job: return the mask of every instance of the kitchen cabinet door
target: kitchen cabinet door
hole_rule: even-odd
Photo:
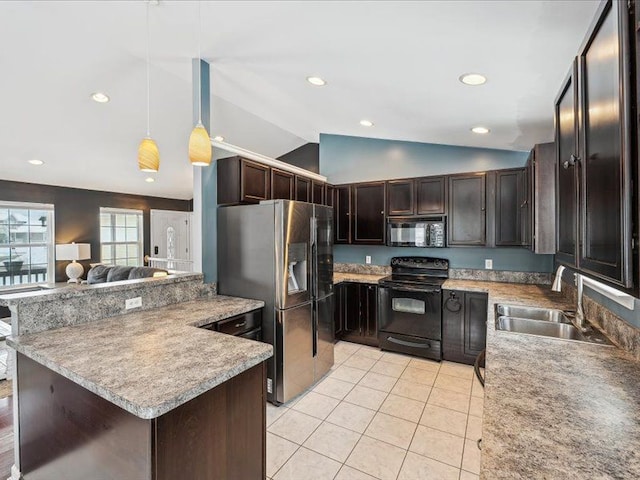
[[[443,290],[443,328],[442,335],[443,359],[471,365],[475,362],[476,356],[486,347],[486,329],[488,302],[488,294],[478,292],[468,292],[457,290]]]
[[[512,169],[510,170],[502,170],[496,172],[495,234],[495,242],[496,246],[522,246],[522,206],[524,200],[523,169]]]
[[[530,225],[530,241],[531,249],[534,253],[545,254],[556,254],[556,217],[557,213],[556,204],[556,146],[554,142],[548,143],[535,145],[531,152],[527,165],[529,170],[529,214],[531,218]]]
[[[558,262],[571,266],[577,266],[577,230],[578,220],[577,213],[578,191],[578,183],[576,171],[579,167],[578,159],[577,117],[577,71],[575,61],[573,67],[564,83],[555,103],[555,113],[557,160],[557,249],[556,258]]]
[[[631,187],[630,183],[633,124],[634,120],[630,107],[631,91],[628,52],[630,46],[626,2],[611,1],[604,4],[597,21],[578,57],[579,94],[581,111],[579,129],[580,177],[582,188],[580,192],[580,221],[581,244],[579,264],[581,270],[603,278],[623,287],[631,287]]]
[[[334,305],[334,321],[335,337],[336,341],[341,339],[342,335],[344,331],[344,322],[346,305],[344,292],[345,288],[345,284],[341,283],[336,285],[334,289],[335,300]]]
[[[426,177],[416,179],[416,215],[432,215],[445,214],[446,210],[446,177]]]
[[[315,204],[324,205],[324,192],[325,188],[323,183],[319,182],[312,181],[311,186],[311,191],[312,195],[311,202]]]
[[[217,201],[218,205],[250,204],[259,202],[270,198],[271,173],[269,167],[237,156],[221,159],[216,162],[217,174]]]
[[[294,174],[273,168],[271,171],[271,199],[285,199],[290,200],[294,198],[294,188],[295,178]]]
[[[360,285],[357,283],[343,283],[343,298],[342,300],[344,304],[343,316],[343,337],[349,336],[354,337],[361,337],[360,306]]]
[[[310,202],[311,198],[311,180],[307,178],[296,175],[295,178],[295,200],[305,202]]]
[[[486,241],[486,174],[482,173],[472,174],[454,175],[449,177],[449,204],[448,227],[448,246],[476,246],[485,245]]]
[[[520,178],[520,194],[518,200],[520,211],[520,244],[523,246],[530,246],[532,241],[532,165],[527,165],[522,171]]]
[[[486,348],[486,338],[488,302],[488,294],[477,292],[465,292],[464,336],[464,348],[463,352],[465,357],[472,364],[480,352]]]
[[[386,228],[385,219],[385,182],[370,182],[368,183],[354,184],[352,188],[353,203],[352,240],[352,244],[370,244],[385,245],[385,232]]]
[[[335,187],[334,194],[335,243],[338,244],[347,244],[351,242],[351,185],[340,185]]]
[[[366,343],[376,345],[378,344],[378,327],[377,304],[377,295],[378,287],[375,285],[361,284],[360,293],[361,298],[362,334]]]
[[[410,216],[415,214],[415,185],[413,179],[407,180],[393,180],[387,182],[387,216]]]
[[[333,207],[335,204],[335,189],[333,185],[326,184],[325,191],[324,204],[328,206]]]
[[[270,199],[270,168],[264,165],[245,159],[241,159],[240,169],[241,167],[241,202],[252,203],[258,203],[263,200]]]

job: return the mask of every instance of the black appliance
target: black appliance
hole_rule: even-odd
[[[408,218],[397,217],[388,219],[387,228],[387,245],[399,247],[421,247],[440,248],[446,246],[446,228],[445,217],[439,215],[438,217]]]
[[[440,361],[442,356],[442,285],[448,277],[449,264],[447,259],[424,257],[393,257],[391,261],[392,274],[380,280],[378,292],[379,338],[380,348],[384,350],[406,353]]]

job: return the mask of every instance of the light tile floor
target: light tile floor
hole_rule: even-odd
[[[335,346],[335,364],[331,372],[310,391],[282,406],[267,405],[267,478],[275,480],[298,479],[323,480],[479,480],[480,452],[476,442],[482,435],[483,389],[475,377],[471,366],[447,362],[440,363],[394,353],[382,352],[378,349],[346,342],[338,342]]]

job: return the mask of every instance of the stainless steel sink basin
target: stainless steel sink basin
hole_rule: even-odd
[[[525,334],[541,336],[606,345],[613,345],[598,329],[588,327],[587,331],[582,331],[573,325],[570,317],[560,310],[508,305],[496,305],[496,314],[495,325],[497,330]]]
[[[550,322],[571,323],[570,319],[565,314],[563,311],[555,309],[549,309],[532,307],[505,305],[497,305],[497,315],[502,316],[545,321]]]
[[[583,340],[583,336],[580,331],[571,324],[564,323],[560,323],[553,321],[537,320],[502,316],[498,318],[496,328],[500,330],[559,338],[573,340]]]

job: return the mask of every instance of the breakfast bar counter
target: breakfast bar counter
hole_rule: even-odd
[[[209,297],[67,327],[7,339],[7,343],[17,351],[17,383],[20,432],[21,470],[25,480],[47,478],[91,478],[91,470],[99,468],[105,478],[264,478],[265,378],[263,362],[273,354],[271,345],[219,333],[197,327],[264,307],[264,302],[216,295]],[[253,457],[228,453],[241,444],[254,447]]]

